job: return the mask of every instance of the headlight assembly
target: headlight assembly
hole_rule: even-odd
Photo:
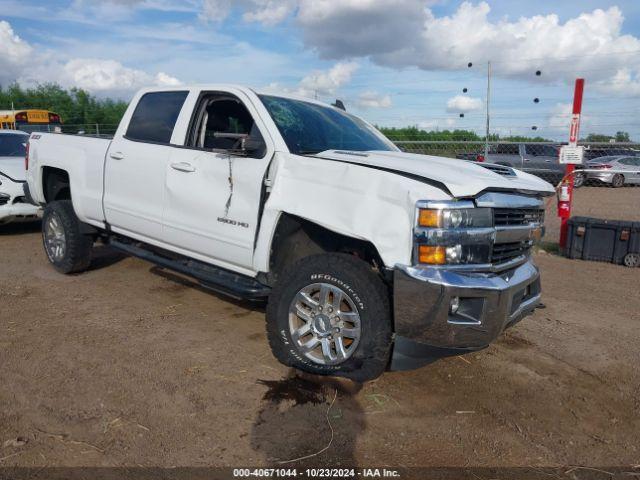
[[[449,229],[454,228],[493,227],[492,209],[487,208],[440,209],[422,208],[419,210],[418,223],[419,227],[434,228],[440,228]]]
[[[493,212],[491,208],[475,208],[471,202],[442,202],[419,205],[415,235],[416,239],[415,257],[418,263],[428,265],[450,265],[481,264],[488,263],[495,234],[493,226]]]

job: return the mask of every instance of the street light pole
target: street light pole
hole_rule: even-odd
[[[485,143],[484,156],[486,160],[488,158],[489,148],[489,141],[490,119],[490,104],[491,82],[491,63],[492,62],[488,61],[487,68],[487,82],[486,105],[486,122]]]

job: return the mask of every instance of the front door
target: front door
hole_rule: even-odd
[[[187,135],[184,148],[173,148],[166,166],[165,179],[166,183],[163,218],[165,242],[184,250],[187,255],[225,267],[236,269],[251,269],[255,239],[266,170],[273,153],[273,147],[269,138],[261,133],[267,130],[259,123],[250,103],[228,93],[204,93],[195,108],[191,131]]]

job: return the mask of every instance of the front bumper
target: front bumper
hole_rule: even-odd
[[[30,204],[22,203],[0,206],[0,225],[5,223],[25,221],[33,221],[38,219],[39,208]]]
[[[540,302],[540,272],[529,257],[525,262],[514,268],[498,273],[478,273],[436,268],[397,267],[394,273],[394,295],[395,339],[391,370],[401,370],[418,367],[440,357],[476,351],[486,347],[506,329],[534,310]],[[453,315],[450,310],[451,301],[455,296],[460,300],[458,311]]]
[[[10,181],[5,180],[0,188],[0,216],[0,224],[21,221],[32,221],[37,219],[40,208],[27,202],[24,196],[23,185],[22,183]]]

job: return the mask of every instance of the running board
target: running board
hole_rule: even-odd
[[[263,284],[252,278],[201,262],[189,259],[174,260],[134,244],[127,243],[111,238],[108,245],[127,254],[151,262],[161,267],[195,278],[204,287],[237,299],[244,299],[255,300],[267,298],[271,290],[268,286]]]

